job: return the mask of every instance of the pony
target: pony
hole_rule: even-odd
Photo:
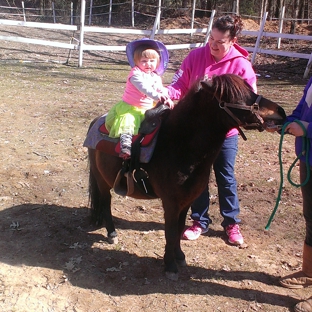
[[[208,185],[211,167],[222,145],[228,131],[234,127],[238,128],[274,131],[283,124],[286,116],[283,108],[276,103],[254,93],[242,78],[232,73],[213,77],[211,81],[198,81],[165,117],[162,121],[153,155],[149,163],[140,164],[142,170],[147,173],[156,198],[161,199],[164,212],[165,228],[165,243],[164,263],[166,277],[173,280],[178,280],[178,265],[186,265],[185,255],[180,247],[180,241],[189,207]],[[122,165],[123,159],[95,149],[88,148],[89,170],[89,200],[91,208],[91,220],[95,225],[100,226],[105,222],[108,238],[112,244],[116,240],[117,236],[111,212],[111,191],[116,177]],[[139,199],[152,199],[136,188],[131,197]],[[91,123],[89,130],[96,120]],[[245,134],[240,130],[241,136]]]

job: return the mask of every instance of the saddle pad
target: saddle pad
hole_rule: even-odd
[[[88,148],[93,149],[99,150],[105,153],[118,157],[120,150],[119,138],[111,138],[108,136],[108,132],[105,126],[106,113],[105,115],[100,116],[91,127],[88,132],[85,140],[83,146]],[[140,162],[144,163],[148,163],[153,153],[156,144],[157,138],[157,128],[152,133],[145,136],[143,140],[141,149],[140,154]],[[133,139],[134,140],[139,136],[134,136]]]
[[[142,142],[141,141],[141,146],[144,147],[148,146],[152,141],[159,128],[158,126],[154,131],[149,134],[145,135]],[[99,128],[99,132],[103,134],[108,136],[109,134],[109,132],[106,127],[105,123],[103,123]],[[132,137],[132,142],[136,141],[136,140],[139,136],[140,135],[136,135]],[[120,153],[120,145],[117,145],[116,148],[116,152]]]
[[[83,146],[91,149],[96,149],[96,147],[99,141],[103,140],[103,136],[98,130],[100,126],[104,123],[105,123],[106,116],[107,114],[100,116],[95,122],[89,129],[85,140],[83,144]]]

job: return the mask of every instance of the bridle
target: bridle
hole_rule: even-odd
[[[258,123],[248,124],[244,123],[236,116],[233,113],[228,107],[242,110],[246,110],[251,111],[251,113],[255,115],[260,122],[261,125],[265,122],[259,114],[259,104],[263,96],[259,95],[258,96],[254,104],[251,105],[235,104],[236,103],[219,102],[219,107],[224,110],[237,122],[238,126],[238,130],[244,140],[246,141],[247,139],[242,130],[241,127],[249,126],[259,126],[259,124]]]

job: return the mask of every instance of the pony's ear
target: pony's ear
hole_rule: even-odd
[[[203,80],[199,82],[201,83],[200,84],[203,89],[207,91],[213,92],[212,83],[212,81],[210,80],[206,81],[208,80]]]

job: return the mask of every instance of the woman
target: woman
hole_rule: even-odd
[[[287,117],[286,122],[291,122],[285,127],[285,132],[289,133],[296,136],[295,145],[296,156],[301,154],[304,144],[304,140],[308,139],[310,146],[308,164],[306,164],[306,152],[301,156],[299,165],[300,171],[300,183],[304,184],[301,188],[303,203],[303,213],[305,221],[306,229],[305,239],[303,247],[303,254],[302,269],[295,273],[284,277],[280,279],[280,284],[284,287],[293,289],[307,287],[312,285],[312,169],[312,104],[312,77],[304,89],[304,94],[296,108],[291,115]],[[312,297],[305,301],[298,303],[295,307],[295,312],[312,312]],[[310,178],[305,185],[304,183],[309,173]],[[300,123],[296,122],[295,120],[299,121]]]
[[[182,63],[180,68],[175,74],[171,85],[167,87],[170,98],[174,100],[178,100],[184,96],[196,80],[201,79],[209,80],[215,75],[230,73],[240,75],[252,88],[256,93],[256,76],[251,64],[248,59],[248,52],[237,44],[237,38],[243,28],[243,24],[241,18],[235,15],[232,16],[228,15],[217,19],[213,24],[208,43],[205,47],[198,48],[191,51]],[[244,241],[238,224],[240,220],[238,217],[240,211],[237,193],[237,186],[234,171],[235,160],[238,148],[238,130],[235,128],[228,133],[221,150],[213,166],[218,187],[220,211],[224,219],[221,224],[225,230],[230,243],[236,245],[241,245]],[[193,225],[184,232],[183,237],[190,240],[196,239],[202,234],[207,232],[210,223],[212,222],[208,215],[209,203],[209,193],[208,188],[194,201],[191,207],[192,211],[191,217],[193,220]]]

